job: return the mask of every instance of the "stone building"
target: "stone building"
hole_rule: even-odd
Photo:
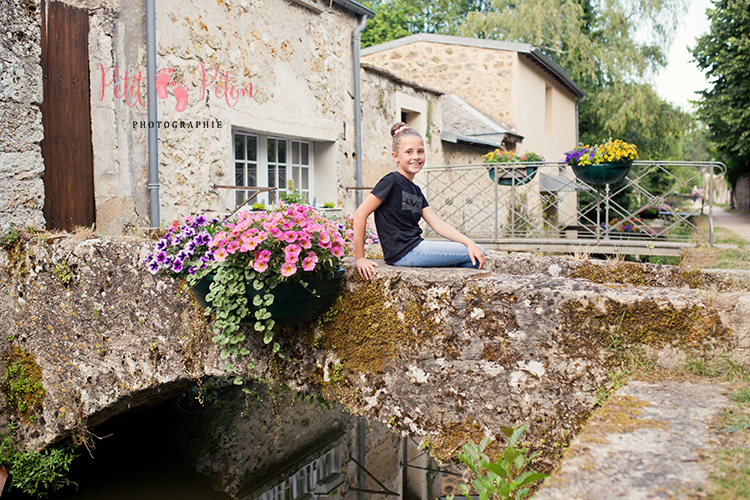
[[[354,194],[344,188],[355,185],[354,71],[352,36],[375,13],[350,0],[275,0],[173,1],[159,2],[155,11],[156,92],[157,119],[147,118],[147,29],[144,3],[107,0],[20,1],[3,1],[2,45],[9,56],[2,61],[3,89],[0,93],[0,209],[3,231],[13,224],[54,228],[95,225],[105,233],[120,233],[127,225],[149,225],[149,188],[158,190],[161,223],[168,223],[185,214],[203,210],[220,214],[253,193],[218,186],[277,186],[280,191],[258,194],[257,201],[271,202],[286,189],[287,174],[302,192],[320,203],[330,201],[353,209]],[[148,179],[148,129],[158,129],[158,186]]]
[[[378,68],[396,78],[445,93],[440,97],[441,119],[440,144],[430,146],[441,153],[428,160],[428,166],[456,166],[482,163],[482,154],[497,148],[518,152],[535,151],[549,161],[558,161],[577,144],[577,106],[585,94],[557,65],[532,45],[429,34],[417,34],[364,49],[361,57],[367,68]],[[532,221],[554,237],[576,221],[576,194],[569,181],[575,177],[569,167],[548,166],[542,168],[529,183],[516,189],[502,188],[499,201],[495,185],[481,169],[445,169],[433,174],[423,173],[418,180],[435,198],[434,209],[452,225],[469,231],[473,221],[486,221],[498,217],[513,233],[517,228],[517,219]],[[495,237],[497,229],[484,228],[473,236],[489,241]],[[407,117],[414,116],[407,108],[401,108],[401,114]],[[431,186],[427,178],[437,179]]]
[[[562,160],[563,153],[577,144],[577,104],[584,96],[583,91],[559,66],[531,45],[525,44],[428,34],[417,34],[361,50],[363,62],[386,70],[400,77],[446,93],[458,95],[462,100],[505,128],[524,138],[517,152],[532,150],[552,161]]]

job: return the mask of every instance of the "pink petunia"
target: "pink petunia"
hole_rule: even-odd
[[[281,275],[285,277],[288,277],[292,275],[297,271],[297,267],[292,263],[288,262],[285,262],[285,263],[281,265]]]
[[[253,269],[257,272],[261,273],[265,272],[268,268],[268,261],[260,260],[255,260],[253,267]]]
[[[219,247],[213,254],[214,261],[219,262],[225,261],[228,255],[227,249],[224,247]]]
[[[270,259],[272,255],[271,251],[265,249],[260,252],[258,259],[266,261],[270,260]]]
[[[319,260],[317,254],[314,252],[310,251],[307,255],[307,258],[312,259],[316,264]]]
[[[315,269],[316,265],[316,261],[313,259],[309,257],[306,258],[302,260],[302,269],[305,271],[311,271]]]
[[[233,254],[237,252],[237,251],[240,247],[240,243],[236,240],[233,240],[228,244],[226,248],[229,254]]]
[[[331,247],[331,252],[334,256],[339,257],[339,258],[344,256],[344,250],[341,245],[336,244]]]
[[[285,233],[284,233],[282,239],[288,243],[292,243],[296,241],[297,239],[297,233],[294,231],[289,231]]]
[[[305,249],[309,249],[313,246],[311,242],[308,238],[304,237],[300,237],[302,238],[299,238],[298,242],[301,247]]]

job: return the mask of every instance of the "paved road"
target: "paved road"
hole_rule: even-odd
[[[726,211],[719,207],[713,207],[714,226],[728,229],[748,241],[750,241],[750,214],[727,213]],[[705,209],[705,213],[707,213],[707,209]]]

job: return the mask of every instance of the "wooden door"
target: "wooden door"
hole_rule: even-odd
[[[77,226],[91,227],[95,221],[93,155],[91,125],[88,48],[88,12],[59,2],[42,0],[42,15],[41,54],[44,94],[41,108],[44,133],[41,149],[45,164],[44,182],[45,188],[44,213],[48,229],[70,230]]]

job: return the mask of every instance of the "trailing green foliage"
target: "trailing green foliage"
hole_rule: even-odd
[[[527,428],[527,424],[516,428],[505,428],[501,429],[508,439],[508,445],[499,460],[492,463],[484,452],[493,439],[486,436],[478,445],[469,442],[463,446],[463,453],[459,454],[459,459],[477,476],[471,484],[479,495],[480,500],[516,500],[527,497],[529,493],[528,485],[548,477],[543,473],[531,471],[523,471],[528,464],[537,457],[539,453],[534,453],[529,456],[526,455],[528,448],[524,447],[517,448],[520,439]],[[460,488],[463,495],[469,498],[470,492],[467,485],[462,484]],[[449,500],[454,498],[450,495]]]
[[[8,467],[10,474],[10,489],[16,489],[34,497],[43,498],[50,493],[70,483],[66,476],[72,462],[78,454],[70,443],[57,447],[50,447],[41,452],[18,449],[14,437],[10,434],[0,433],[0,463]]]

